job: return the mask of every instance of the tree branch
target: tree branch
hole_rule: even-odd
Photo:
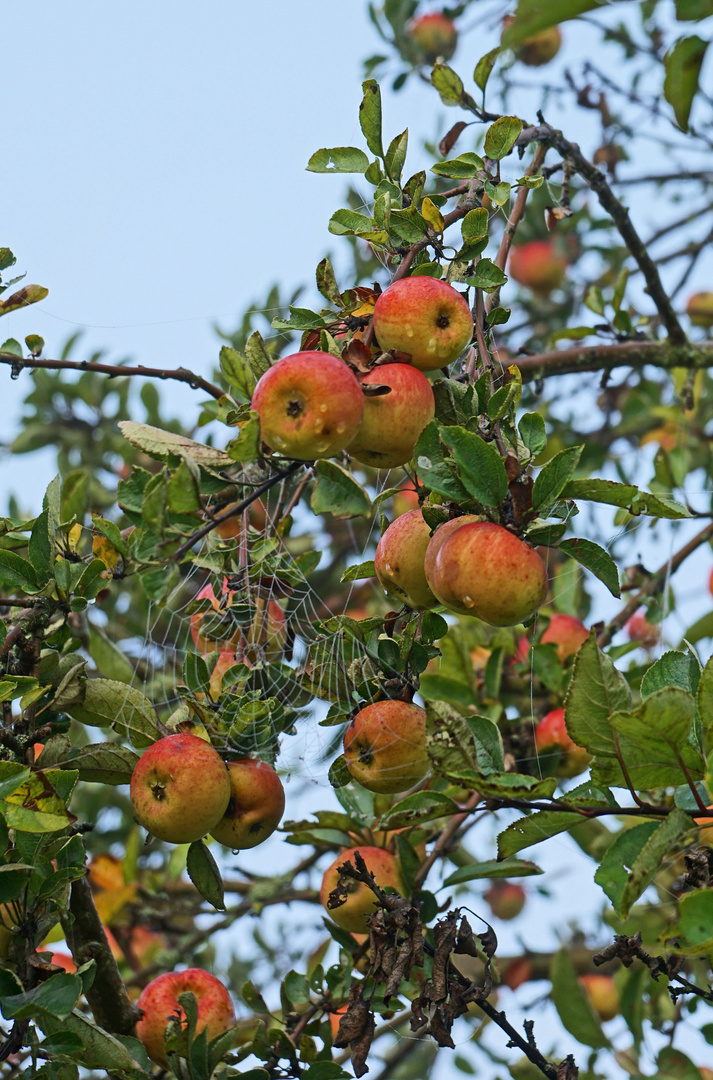
[[[504,271],[510,249],[519,223],[523,215],[530,188],[524,185],[519,188],[513,209],[509,217],[505,227],[498,252],[494,260],[494,264]],[[548,149],[544,144],[539,144],[532,159],[525,172],[525,176],[531,176],[538,172],[544,161]],[[500,290],[498,287],[489,297],[486,304],[486,313],[490,313],[499,303]]]
[[[713,343],[691,343],[676,345],[668,341],[630,341],[611,345],[599,345],[564,349],[527,357],[517,356],[515,360],[523,376],[523,382],[535,381],[550,375],[612,370],[618,367],[641,368],[648,364],[664,369],[681,368],[708,368],[713,366]]]

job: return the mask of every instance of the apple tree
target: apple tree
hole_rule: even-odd
[[[713,745],[713,613],[702,553],[711,547],[712,292],[696,285],[712,235],[711,100],[703,88],[711,1],[519,0],[516,6],[463,0],[441,11],[410,0],[368,5],[382,51],[365,62],[358,145],[314,149],[308,170],[356,177],[342,191],[315,175],[315,196],[335,192],[319,266],[305,268],[306,293],[285,297],[275,288],[244,314],[204,373],[103,363],[72,338],[56,357],[31,327],[32,308],[48,291],[13,277],[14,253],[0,248],[1,316],[11,315],[0,363],[28,385],[21,428],[10,447],[18,467],[42,446],[56,450],[57,474],[36,506],[12,501],[0,523],[0,990],[2,1075],[61,1080],[104,1073],[132,1080],[167,1069],[181,1079],[331,1080],[370,1072],[381,1080],[465,1074],[558,1080],[624,1075],[706,1079],[713,1054],[713,785],[708,768]],[[387,85],[420,109],[421,94],[440,102],[438,126],[420,147],[389,127]],[[178,382],[196,405],[190,423],[171,418],[160,384]]]

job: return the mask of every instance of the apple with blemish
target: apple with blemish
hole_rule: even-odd
[[[449,284],[438,279],[424,276],[399,279],[386,289],[376,300],[373,318],[374,332],[383,351],[396,351],[411,355],[412,365],[422,371],[432,371],[448,365],[458,358],[471,341],[473,330],[473,319],[467,300]]]
[[[383,889],[392,888],[401,895],[407,895],[397,857],[385,849],[371,846],[360,846],[343,851],[325,871],[320,891],[320,901],[332,920],[343,929],[353,933],[363,933],[367,931],[366,919],[377,911],[378,907],[374,893],[367,885],[348,877],[342,879],[348,896],[344,903],[332,908],[328,906],[329,896],[340,883],[339,867],[349,861],[354,866],[354,852],[359,851],[369,871],[373,874],[377,886]]]
[[[586,974],[578,976],[578,980],[586,995],[590,1004],[601,1020],[605,1022],[612,1019],[620,1012],[620,1001],[619,994],[612,976],[601,974]]]
[[[398,517],[387,529],[379,541],[375,555],[375,572],[380,583],[389,595],[409,607],[416,609],[427,609],[437,606],[438,601],[429,587],[424,570],[424,559],[430,539],[430,529],[419,509],[414,509]]]
[[[312,350],[290,355],[278,361],[261,376],[253,393],[251,407],[259,415],[261,440],[272,450],[288,458],[305,461],[333,456],[346,448],[358,432],[364,412],[364,396],[357,378],[344,362],[328,353]]]
[[[561,32],[558,26],[552,26],[527,38],[514,49],[515,56],[519,61],[527,66],[542,66],[550,62],[557,54],[561,48],[562,40]]]
[[[260,844],[270,836],[278,826],[284,812],[285,800],[284,788],[278,775],[271,765],[258,759],[243,758],[229,762],[227,767],[230,781],[230,798],[224,815],[210,831],[213,837],[226,847],[236,850],[251,848]]]
[[[414,19],[408,24],[407,31],[423,62],[433,63],[440,58],[447,60],[453,56],[457,45],[458,34],[454,23],[448,16],[441,12],[433,12]]]
[[[587,750],[576,745],[567,731],[565,720],[565,710],[560,708],[551,711],[539,721],[535,729],[535,747],[538,755],[545,757],[555,754],[560,755],[553,774],[561,778],[570,778],[581,774],[589,765],[591,757]]]
[[[686,313],[693,325],[705,328],[713,327],[713,292],[700,292],[692,295],[688,300],[686,307]]]
[[[565,279],[567,264],[565,257],[558,252],[549,240],[531,241],[511,249],[508,268],[508,273],[510,277],[539,295],[546,296],[562,285]]]
[[[565,614],[555,614],[551,618],[548,626],[541,638],[541,644],[554,644],[557,648],[557,657],[562,664],[577,653],[582,644],[588,639],[589,632],[582,622],[573,616]]]
[[[395,700],[386,700],[368,705],[359,711],[347,728],[344,738],[344,757],[351,776],[367,790],[386,794],[406,791],[422,781],[430,770],[430,761],[426,748],[426,715],[423,709],[414,704]]]
[[[194,735],[181,733],[164,737],[153,744],[144,752],[133,770],[130,785],[131,802],[136,820],[158,839],[175,844],[190,843],[203,837],[221,820],[228,806],[231,792],[228,770],[222,758],[210,743]]]
[[[392,468],[405,464],[411,459],[419,436],[435,414],[435,401],[430,382],[422,372],[410,365],[402,364],[384,364],[359,377],[362,386],[386,386],[390,392],[377,396],[365,396],[362,425],[348,449],[349,454],[359,462],[377,469]]]
[[[189,968],[179,972],[171,972],[160,975],[145,987],[137,1002],[137,1007],[143,1014],[136,1027],[136,1033],[151,1060],[165,1069],[169,1068],[165,1045],[165,1030],[169,1020],[179,1018],[185,1021],[185,1015],[177,1000],[181,994],[191,992],[195,995],[197,1006],[196,1036],[205,1030],[209,1042],[228,1030],[236,1024],[235,1012],[228,990],[215,976],[200,968]]]

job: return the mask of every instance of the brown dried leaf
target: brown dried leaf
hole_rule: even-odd
[[[439,143],[439,151],[444,158],[448,156],[463,130],[468,126],[467,122],[459,121],[451,127],[451,128]]]

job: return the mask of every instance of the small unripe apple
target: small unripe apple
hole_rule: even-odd
[[[354,865],[354,852],[359,851],[368,869],[374,876],[377,886],[383,889],[390,887],[402,895],[407,895],[398,861],[393,854],[382,848],[367,846],[360,846],[342,852],[325,871],[320,891],[320,901],[330,917],[341,928],[353,933],[365,933],[367,928],[365,919],[376,912],[377,908],[374,894],[367,885],[349,878],[343,878],[348,896],[343,904],[331,909],[327,905],[329,894],[339,885],[340,877],[338,867],[348,861]]]
[[[519,61],[527,66],[542,66],[550,62],[559,52],[562,42],[562,35],[558,26],[552,26],[529,37],[514,49],[515,56]]]
[[[686,309],[686,313],[689,317],[693,325],[709,328],[713,325],[713,292],[701,292],[692,295],[687,302]]]
[[[261,439],[273,450],[294,460],[311,460],[332,456],[346,448],[359,430],[364,410],[364,397],[358,380],[344,362],[328,353],[313,350],[293,354],[280,360],[261,376],[254,391],[251,406],[259,415]]]
[[[431,582],[433,574],[436,558],[445,541],[458,529],[464,525],[482,520],[475,514],[465,514],[447,521],[438,527],[431,537],[424,558],[424,570],[427,581]]]
[[[406,791],[424,779],[430,768],[430,761],[426,748],[426,714],[419,706],[402,701],[388,700],[371,704],[360,710],[348,726],[344,738],[344,755],[349,772],[355,780],[368,790],[379,793],[393,793]]]
[[[643,613],[637,612],[629,618],[625,625],[626,630],[630,640],[634,642],[638,642],[644,649],[652,649],[658,644],[661,634],[660,626],[649,622]]]
[[[578,976],[580,984],[583,988],[591,1005],[602,1021],[607,1021],[619,1014],[620,1004],[619,994],[612,976],[601,974],[587,974]]]
[[[383,385],[392,388],[389,394],[365,397],[363,420],[360,429],[348,449],[349,455],[363,464],[379,469],[398,467],[411,459],[418,438],[435,413],[435,401],[430,382],[418,369],[406,364],[386,364],[375,368],[359,379],[362,385]]]
[[[226,764],[211,744],[194,735],[180,733],[163,737],[145,751],[135,766],[130,783],[131,802],[136,820],[158,839],[177,844],[190,843],[205,836],[224,815],[230,798],[230,782]]]
[[[401,603],[415,609],[426,609],[436,606],[438,602],[429,587],[424,570],[424,560],[430,537],[430,529],[419,508],[400,516],[388,527],[378,543],[375,555],[375,572],[382,587]]]
[[[572,616],[564,614],[556,614],[551,617],[550,622],[541,639],[542,644],[555,644],[557,648],[557,655],[560,662],[564,664],[568,658],[576,654],[583,643],[587,640],[589,633],[587,629],[580,620]]]
[[[423,15],[413,20],[408,26],[407,30],[418,51],[424,62],[433,63],[440,58],[447,60],[453,56],[457,45],[457,30],[452,20],[442,13],[436,12]]]
[[[538,754],[544,756],[558,751],[560,755],[554,774],[562,778],[570,778],[581,774],[587,767],[592,758],[588,752],[574,743],[567,731],[565,721],[565,710],[561,708],[549,712],[535,727],[535,746]]]
[[[511,249],[508,270],[509,276],[519,283],[529,288],[537,294],[545,296],[563,284],[566,275],[567,260],[557,252],[550,240],[531,241]]]
[[[373,318],[374,332],[383,351],[399,351],[410,355],[413,366],[423,371],[432,371],[449,364],[458,358],[470,342],[473,332],[473,319],[467,300],[447,282],[425,276],[398,279],[377,298]]]
[[[137,1008],[143,1012],[143,1016],[137,1024],[136,1033],[152,1061],[166,1069],[168,1064],[164,1040],[165,1029],[170,1019],[178,1017],[185,1020],[185,1015],[178,1002],[179,995],[190,991],[196,996],[198,1016],[196,1026],[196,1035],[206,1030],[208,1042],[235,1026],[236,1018],[232,1002],[227,989],[215,976],[200,968],[190,968],[183,971],[166,973],[159,976],[146,986],[138,999]]]
[[[273,767],[266,762],[249,758],[230,761],[227,766],[230,780],[230,799],[224,815],[211,830],[211,835],[226,847],[236,850],[251,848],[260,844],[272,834],[281,820],[285,805],[285,796],[282,782]]]
[[[489,905],[494,916],[502,920],[510,920],[515,918],[520,914],[524,907],[527,899],[525,890],[522,886],[516,883],[505,881],[494,881],[484,894],[484,898]]]
[[[544,563],[535,550],[501,526],[487,522],[473,522],[457,528],[443,543],[436,557],[429,583],[434,595],[449,609],[461,614],[475,616],[495,626],[512,626],[530,618],[544,602],[548,585],[547,573]]]

